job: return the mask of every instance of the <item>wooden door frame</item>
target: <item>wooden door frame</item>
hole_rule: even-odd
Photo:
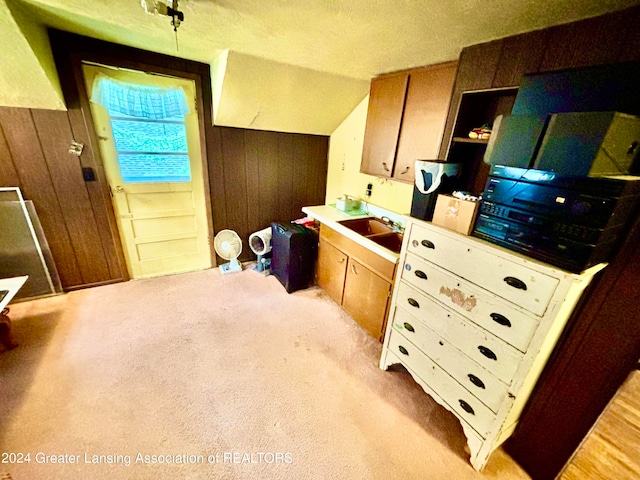
[[[205,127],[212,123],[212,99],[210,69],[210,65],[137,49],[78,35],[51,29],[49,35],[55,62],[73,130],[82,132],[89,141],[84,147],[83,156],[90,157],[81,165],[93,167],[105,201],[112,242],[114,246],[124,280],[130,280],[120,237],[103,162],[90,108],[88,92],[85,87],[82,63],[87,62],[151,73],[178,77],[194,81],[196,93],[196,106],[198,113],[199,135],[209,244],[212,266],[216,267],[216,258],[213,243],[214,234],[207,148],[209,132],[213,129]],[[71,115],[74,109],[80,115]]]

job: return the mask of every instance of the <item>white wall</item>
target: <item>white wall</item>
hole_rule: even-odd
[[[334,204],[337,197],[347,194],[364,199],[367,183],[372,183],[373,187],[369,202],[397,213],[406,214],[410,212],[413,189],[413,185],[407,184],[360,173],[360,166],[364,142],[364,135],[369,97],[367,96],[346,118],[331,135],[330,140],[327,185],[326,204]]]
[[[12,3],[9,6],[5,0],[0,0],[0,43],[2,50],[0,57],[0,105],[12,107],[37,108],[59,110],[66,110],[46,30],[42,25],[31,20],[28,14],[23,11],[21,7]]]
[[[254,56],[229,51],[226,60],[226,67],[222,84],[217,103],[214,107],[215,114],[214,123],[221,126],[299,133],[330,135],[368,92],[370,82],[321,72],[262,59]],[[214,76],[221,79],[223,62],[219,61],[215,68]]]

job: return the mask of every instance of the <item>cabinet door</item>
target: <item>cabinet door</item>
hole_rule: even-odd
[[[374,273],[353,258],[349,258],[343,298],[343,307],[351,316],[375,338],[381,339],[382,335],[391,284]]]
[[[414,183],[414,166],[416,160],[437,159],[446,119],[455,76],[457,62],[453,62],[415,71],[411,71],[406,99],[393,176],[395,180]]]
[[[392,177],[393,167],[401,125],[409,74],[405,73],[374,78],[371,83],[370,94],[364,140],[363,155],[360,172],[383,177]]]
[[[347,256],[342,252],[329,243],[321,239],[319,245],[317,265],[317,283],[331,298],[339,304],[342,304],[343,291],[345,282],[345,277],[347,266]]]

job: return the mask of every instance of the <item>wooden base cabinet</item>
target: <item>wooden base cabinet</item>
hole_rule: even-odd
[[[317,282],[333,300],[342,305],[343,293],[347,268],[348,256],[321,237],[319,244],[317,267]]]
[[[389,302],[392,283],[378,276],[357,260],[350,258],[347,270],[342,301],[342,305],[347,312],[374,337],[381,340],[383,333],[384,321]]]
[[[467,438],[473,467],[479,471],[485,466],[491,453],[510,436],[539,376],[582,293],[603,265],[593,267],[580,274],[569,273],[476,238],[465,236],[411,217],[407,224],[400,258],[398,278],[394,289],[380,366],[384,371],[392,364],[402,364],[423,389],[458,418]]]
[[[395,264],[370,251],[323,224],[320,230],[320,239],[317,266],[317,283],[335,301],[339,304],[364,328],[373,336],[381,341],[383,336],[395,269]]]

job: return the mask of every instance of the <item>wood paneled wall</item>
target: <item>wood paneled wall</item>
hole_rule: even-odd
[[[11,108],[0,108],[0,186],[20,187],[25,198],[33,201],[55,261],[62,284],[65,289],[122,280],[124,278],[123,267],[115,252],[112,234],[106,212],[109,207],[98,182],[85,182],[82,175],[80,159],[67,152],[74,138],[68,112]]]
[[[304,216],[300,209],[304,206],[324,204],[325,198],[328,158],[328,145],[329,137],[316,135],[284,133],[223,127],[213,127],[210,149],[213,158],[209,166],[215,232],[228,228],[236,231],[243,240],[243,250],[240,259],[245,260],[256,258],[248,245],[249,234],[267,227],[273,222],[287,222]]]
[[[637,306],[640,301],[640,289],[637,282],[640,256],[637,246],[640,241],[640,226],[637,221],[625,244],[589,291],[567,328],[537,385],[514,434],[505,444],[505,448],[535,480],[553,479],[560,471],[640,357],[640,332]],[[640,60],[640,6],[598,17],[471,46],[462,51],[440,152],[441,158],[445,158],[461,97],[464,91],[517,86],[523,74]]]
[[[442,143],[440,149],[440,158],[445,158],[448,148],[462,93],[466,91],[518,86],[522,75],[555,70],[592,66],[618,62],[640,61],[640,37],[637,26],[640,19],[640,7],[634,7],[629,9],[598,17],[541,30],[526,33],[464,48],[461,54]]]
[[[328,137],[212,127],[210,66],[208,65],[52,30],[50,36],[68,112],[31,109],[0,108],[0,186],[20,186],[27,199],[33,200],[61,277],[63,287],[67,290],[127,279],[126,268],[87,98],[79,66],[83,60],[188,78],[195,80],[201,115],[201,135],[204,139],[204,163],[211,238],[214,230],[233,229],[241,235],[244,244],[242,260],[256,258],[248,246],[248,236],[275,221],[289,221],[302,216],[301,207],[324,203],[327,169]],[[85,147],[80,158],[68,153],[72,140],[81,141]],[[81,167],[92,167],[96,174],[96,182],[84,182]]]

